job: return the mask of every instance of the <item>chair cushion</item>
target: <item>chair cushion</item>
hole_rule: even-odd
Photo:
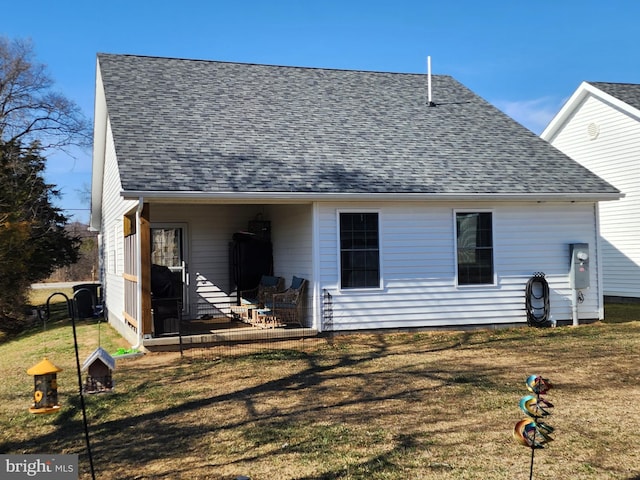
[[[301,288],[304,281],[304,280],[305,279],[294,276],[293,276],[290,289],[291,288],[297,290]]]
[[[261,278],[260,283],[262,286],[271,287],[276,287],[278,284],[280,277],[271,276],[263,275]]]

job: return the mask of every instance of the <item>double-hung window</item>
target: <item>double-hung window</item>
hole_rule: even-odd
[[[378,213],[372,212],[353,213],[349,212],[341,212],[339,216],[340,230],[340,256],[341,288],[379,288],[380,284],[379,226]]]
[[[467,285],[494,284],[493,239],[492,212],[456,212],[457,265],[458,285]]]

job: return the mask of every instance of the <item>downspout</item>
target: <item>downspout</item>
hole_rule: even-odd
[[[599,320],[604,320],[605,309],[604,302],[604,278],[603,263],[601,245],[600,223],[599,202],[594,202],[594,210],[596,229],[595,250],[596,268],[598,295],[598,312]]]
[[[136,248],[137,252],[136,259],[136,270],[138,273],[138,280],[136,288],[137,306],[136,316],[138,321],[138,340],[136,345],[132,346],[132,349],[139,349],[142,344],[143,339],[142,326],[141,322],[142,320],[142,283],[141,279],[142,265],[141,253],[142,247],[141,236],[139,227],[144,203],[143,197],[139,197],[138,201],[138,205],[136,209],[136,226],[137,230],[136,241]]]

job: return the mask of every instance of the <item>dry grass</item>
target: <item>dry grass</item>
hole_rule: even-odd
[[[640,455],[637,448],[640,414],[636,406],[640,395],[640,322],[629,322],[539,330],[524,328],[487,331],[338,336],[305,351],[283,350],[210,361],[188,361],[175,354],[149,354],[140,358],[117,361],[115,394],[86,397],[97,479],[233,479],[244,474],[254,480],[289,479],[527,479],[529,474],[530,450],[516,444],[510,436],[515,423],[523,417],[517,403],[525,391],[524,380],[530,373],[542,374],[557,384],[547,397],[556,405],[548,423],[556,427],[555,441],[536,453],[534,479],[640,479]],[[1,367],[0,448],[1,453],[79,453],[83,480],[89,477],[78,399],[71,329],[67,322],[60,320],[44,334],[38,330],[0,346]],[[50,359],[65,369],[59,376],[62,412],[47,417],[28,414],[32,382],[24,370],[40,360],[45,336]],[[97,346],[95,322],[78,326],[82,360]],[[102,345],[110,351],[124,345],[114,331],[102,324]]]

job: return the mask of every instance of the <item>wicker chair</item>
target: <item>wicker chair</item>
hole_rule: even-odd
[[[303,319],[304,312],[303,308],[306,284],[308,283],[305,279],[294,276],[292,279],[291,286],[283,292],[274,294],[272,298],[274,303],[270,306],[274,316],[278,322],[285,324],[297,324],[304,328]]]
[[[284,289],[284,283],[285,281],[283,277],[279,277],[263,275],[258,286],[256,288],[249,290],[241,291],[241,296],[246,303],[255,305],[263,309],[267,304],[271,302],[272,296],[276,293],[282,292]]]

